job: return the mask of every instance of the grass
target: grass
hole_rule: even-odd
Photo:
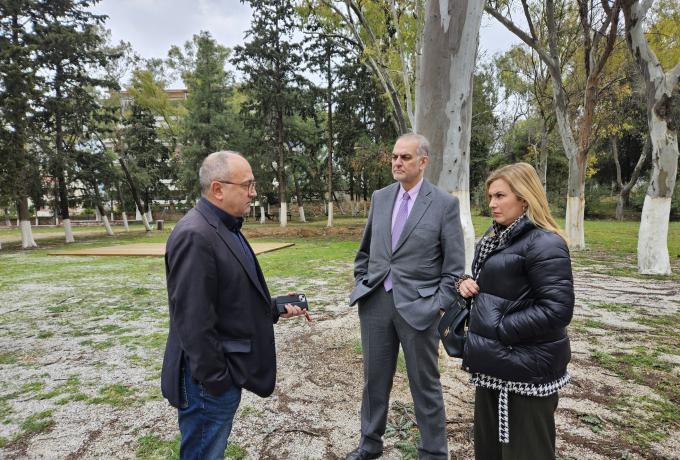
[[[47,256],[47,252],[65,247],[60,237],[39,241],[40,248],[28,251],[4,243],[0,252],[0,298],[12,299],[11,305],[4,306],[0,318],[0,388],[6,388],[0,396],[0,422],[14,427],[0,439],[0,445],[10,446],[33,433],[53,429],[56,420],[53,414],[63,406],[78,403],[86,410],[128,410],[144,413],[144,404],[159,398],[158,378],[167,332],[168,318],[163,259],[158,257],[83,257]],[[665,436],[664,425],[678,428],[679,382],[666,355],[680,355],[680,313],[652,316],[634,305],[619,303],[613,298],[590,304],[593,309],[626,316],[629,320],[652,328],[649,332],[639,333],[626,351],[595,351],[591,359],[597,366],[636,384],[648,386],[658,398],[625,398],[613,410],[623,418],[621,423],[584,419],[579,421],[594,431],[601,424],[605,430],[615,429],[626,441],[635,445],[646,445]],[[353,284],[352,265],[358,245],[359,236],[260,238],[257,242],[280,241],[295,243],[293,247],[258,256],[273,295],[294,288],[305,289],[317,281],[325,282],[324,288],[348,294]],[[588,250],[574,254],[574,266],[593,271],[643,278],[635,273],[637,222],[585,221]],[[178,440],[157,432],[142,433],[133,448],[138,459],[178,458]],[[417,431],[408,426],[409,409],[393,407],[391,411],[391,431],[397,438],[396,446],[404,458],[412,458],[417,441]],[[113,238],[104,236],[77,237],[77,244],[68,247],[90,247],[143,242],[164,242],[167,232],[119,234]],[[680,279],[680,223],[672,222],[669,233],[671,259],[676,271],[671,279]],[[586,336],[591,329],[611,330],[606,323],[593,319],[576,319],[572,324],[574,330]],[[39,400],[42,411],[24,419],[22,402]],[[77,362],[62,361],[57,371],[40,365],[41,359],[59,362],[67,353],[79,357]],[[479,236],[490,223],[490,218],[475,216],[472,221]],[[226,454],[229,458],[245,458],[245,449],[232,443]],[[261,417],[263,413],[252,407],[242,407],[238,417]],[[335,219],[339,223],[361,228],[366,219]],[[143,370],[140,380],[131,380],[126,372],[130,369]],[[348,344],[349,349],[361,354],[361,344],[358,338]],[[323,219],[305,225],[318,228],[326,226]],[[405,374],[405,366],[400,353],[398,369]],[[15,384],[11,376],[21,374],[23,379]],[[248,223],[246,227],[263,228],[258,224]],[[89,226],[75,231],[96,230]],[[278,228],[278,224],[268,224],[264,227]],[[306,226],[294,222],[291,227]],[[70,422],[59,419],[58,424]]]

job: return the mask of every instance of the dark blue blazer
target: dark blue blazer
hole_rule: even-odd
[[[162,393],[172,406],[180,408],[181,373],[183,364],[188,365],[192,376],[212,394],[219,395],[234,384],[264,397],[273,393],[276,376],[276,366],[273,324],[279,319],[257,260],[255,273],[248,272],[243,250],[231,231],[221,222],[202,198],[191,211],[176,224],[167,242],[165,259],[170,319],[170,328],[164,356],[161,380]]]

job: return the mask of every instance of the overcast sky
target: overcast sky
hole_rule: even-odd
[[[96,12],[110,16],[105,26],[110,29],[115,42],[122,40],[130,42],[135,50],[144,58],[165,58],[171,45],[182,45],[195,34],[202,30],[208,31],[221,44],[231,48],[244,42],[244,32],[250,28],[250,8],[237,0],[102,0],[95,8]],[[491,18],[484,16],[480,33],[480,53],[487,58],[495,53],[504,51],[519,40]],[[176,83],[171,86],[176,87],[182,83]]]

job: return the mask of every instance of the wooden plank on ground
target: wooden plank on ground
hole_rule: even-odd
[[[63,256],[67,255],[72,256],[164,256],[165,252],[165,243],[139,243],[135,244],[119,245],[104,247],[77,249],[47,253],[50,255]],[[256,255],[292,246],[295,243],[250,243]]]

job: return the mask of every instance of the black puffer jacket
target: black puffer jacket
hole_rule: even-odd
[[[572,318],[574,302],[573,282],[569,252],[566,244],[561,237],[551,232],[538,228],[525,217],[512,229],[506,244],[491,252],[484,263],[477,281],[480,291],[473,302],[463,360],[463,367],[469,372],[480,373],[508,381],[538,384],[552,382],[564,376],[571,354],[566,328]]]

